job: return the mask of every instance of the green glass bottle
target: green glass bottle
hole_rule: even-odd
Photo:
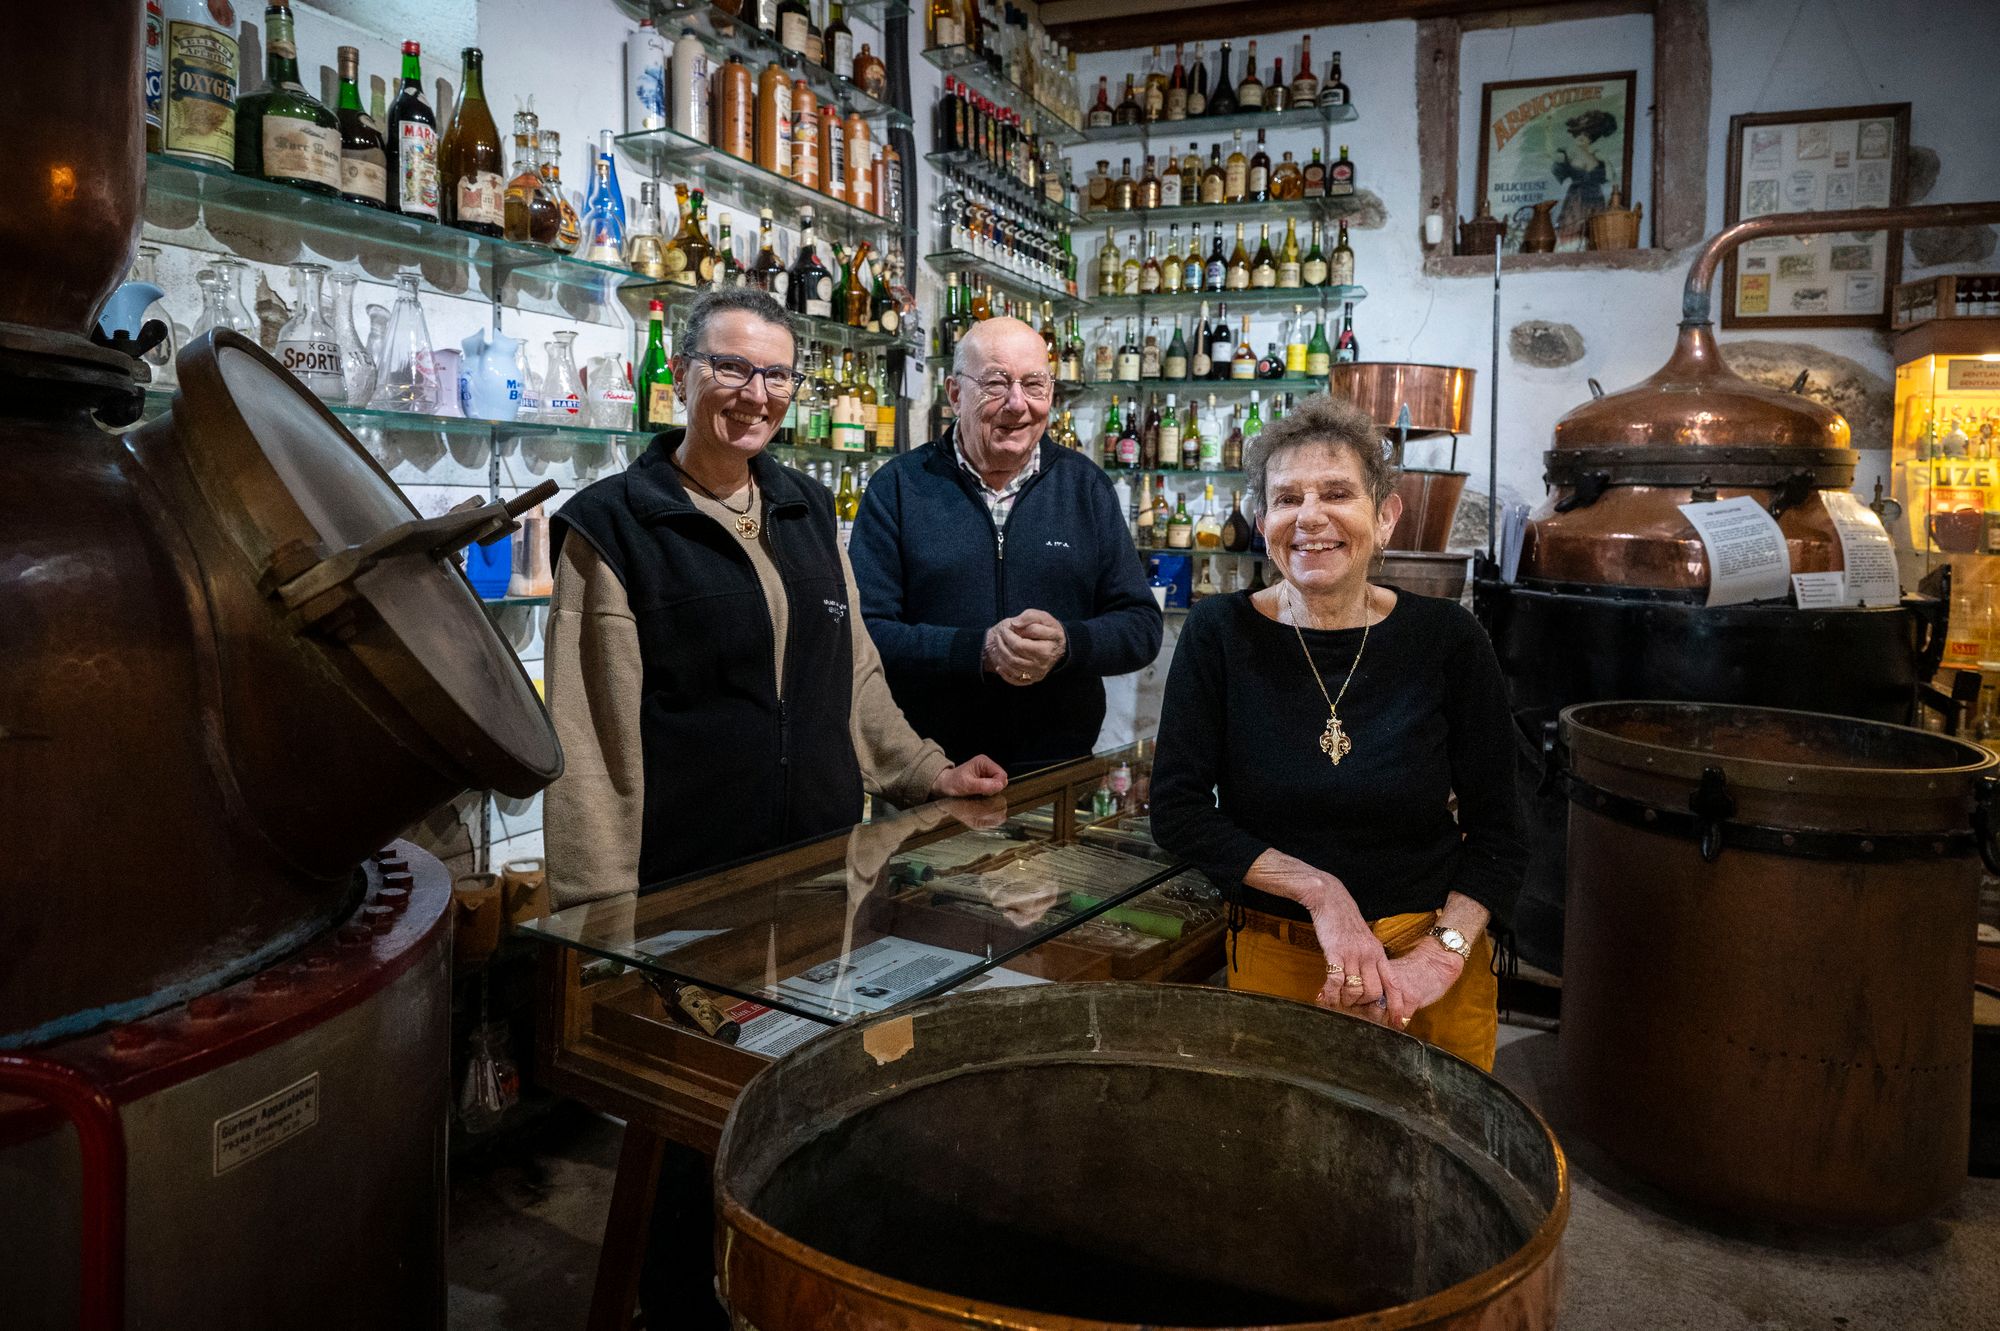
[[[1171,341],[1165,353],[1162,366],[1162,377],[1169,380],[1186,380],[1189,376],[1189,353],[1178,318],[1175,323]]]
[[[1192,517],[1186,505],[1184,492],[1176,492],[1176,506],[1167,524],[1167,549],[1191,549],[1193,545],[1194,526]]]
[[[675,399],[673,374],[665,340],[663,301],[653,299],[649,304],[649,327],[647,345],[639,370],[640,425],[643,431],[657,432],[670,428],[674,422]]]
[[[236,172],[322,194],[338,194],[341,184],[342,141],[338,117],[300,84],[290,0],[272,0],[265,12],[267,87],[239,99],[235,120],[235,166]]]
[[[1261,432],[1264,427],[1264,422],[1261,411],[1260,393],[1253,391],[1249,408],[1244,421],[1243,433],[1245,446],[1250,445]]]
[[[1122,426],[1117,399],[1114,394],[1108,407],[1100,443],[1100,462],[1106,471],[1117,469],[1120,464],[1118,453],[1118,444],[1122,431]]]
[[[1306,373],[1309,377],[1324,378],[1329,375],[1332,356],[1332,349],[1326,337],[1323,317],[1315,326],[1313,334],[1307,346],[1306,361]]]

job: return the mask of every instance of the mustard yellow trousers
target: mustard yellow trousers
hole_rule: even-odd
[[[1250,924],[1233,938],[1228,980],[1229,988],[1312,1003],[1326,982],[1326,961],[1311,925],[1250,911]],[[1482,932],[1458,980],[1436,1002],[1417,1011],[1405,1031],[1490,1072],[1494,1062],[1497,1033],[1497,980],[1492,971],[1492,948],[1488,936]],[[1371,922],[1371,929],[1391,957],[1400,956],[1421,942],[1436,921],[1436,911],[1390,916]]]

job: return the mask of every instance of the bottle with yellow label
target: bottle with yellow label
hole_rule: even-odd
[[[165,30],[164,80],[162,98],[163,150],[166,154],[230,168],[235,161],[235,116],[239,82],[239,58],[234,11],[228,0],[166,0],[164,8]]]

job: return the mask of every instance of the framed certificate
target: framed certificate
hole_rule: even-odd
[[[1731,224],[1769,214],[1891,207],[1904,203],[1910,105],[1899,103],[1805,111],[1736,115],[1730,120],[1726,222]],[[1722,327],[1880,327],[1888,322],[1890,295],[1900,276],[1901,231],[1881,230],[1761,238],[1741,245],[1727,257],[1723,270]]]

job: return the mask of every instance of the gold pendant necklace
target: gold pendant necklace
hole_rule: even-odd
[[[760,521],[754,514],[757,498],[754,476],[750,479],[745,509],[740,513],[690,473],[677,462],[670,459],[671,463],[684,479],[691,483],[705,495],[735,516],[734,529],[738,535],[746,539],[756,538],[760,529]]]
[[[1338,715],[1338,706],[1354,677],[1366,645],[1370,622],[1364,589],[1363,616],[1363,635],[1354,659],[1338,694],[1329,698],[1320,674],[1303,637],[1299,622],[1304,608],[1296,602],[1293,607],[1295,633],[1317,686],[1329,708],[1329,716],[1317,745],[1335,767],[1352,751],[1353,742]]]

